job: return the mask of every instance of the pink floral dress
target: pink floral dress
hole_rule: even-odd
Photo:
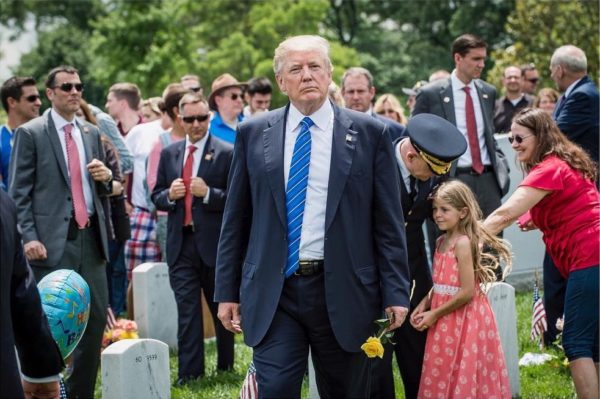
[[[507,369],[495,318],[486,296],[477,283],[475,293],[471,301],[462,307],[438,319],[428,332],[418,398],[464,399],[471,398],[483,398],[488,399],[511,398],[511,394]],[[440,253],[439,247],[445,236],[439,239],[434,257],[433,276],[434,285],[431,306],[432,310],[447,302],[460,288],[458,265],[454,250],[456,239],[446,252]]]

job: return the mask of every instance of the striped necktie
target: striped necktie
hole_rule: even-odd
[[[288,255],[284,274],[286,278],[292,275],[299,268],[299,250],[307,188],[311,150],[311,143],[310,128],[315,123],[308,117],[304,117],[300,123],[301,128],[296,140],[294,147],[290,168],[286,192],[287,224],[288,230],[287,234],[288,250]]]

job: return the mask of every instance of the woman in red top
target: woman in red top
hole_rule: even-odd
[[[523,231],[538,227],[542,232],[546,247],[560,273],[568,280],[565,298],[565,320],[563,334],[563,346],[568,359],[578,398],[598,398],[599,384],[598,373],[599,297],[600,219],[600,197],[594,182],[597,177],[597,166],[584,151],[565,137],[549,115],[542,110],[525,108],[513,118],[510,141],[520,163],[527,175],[512,196],[486,219],[485,226],[494,234],[508,226],[527,211],[531,209],[531,222],[520,224]]]

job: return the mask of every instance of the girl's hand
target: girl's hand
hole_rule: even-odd
[[[414,324],[413,324],[411,318],[411,323],[415,329],[419,331],[423,331],[433,326],[437,322],[437,317],[434,312],[430,311],[425,311],[419,315]]]

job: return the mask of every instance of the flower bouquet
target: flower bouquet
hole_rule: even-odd
[[[102,342],[102,349],[104,349],[113,343],[121,340],[128,339],[135,339],[139,338],[137,330],[137,326],[136,322],[131,320],[125,319],[119,319],[111,323],[109,323],[105,329]]]
[[[368,338],[366,342],[361,346],[361,348],[369,358],[374,358],[376,357],[383,358],[384,350],[383,344],[389,343],[394,344],[392,340],[393,332],[387,330],[391,323],[390,319],[385,319],[378,319],[373,322],[379,326],[377,334]]]

